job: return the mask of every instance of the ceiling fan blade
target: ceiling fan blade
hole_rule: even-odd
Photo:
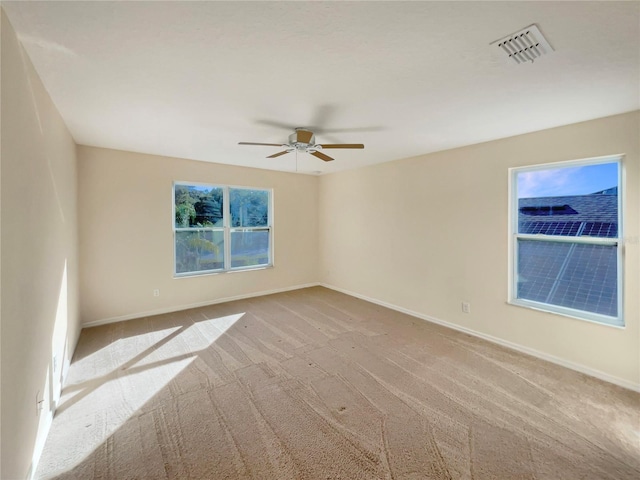
[[[283,146],[283,144],[264,143],[245,142],[238,142],[239,145],[248,145],[267,146]]]
[[[324,149],[363,149],[365,145],[361,144],[320,144],[320,146]]]
[[[289,151],[288,150],[284,150],[286,151],[279,152],[275,154],[265,157],[267,158],[275,158],[282,155],[289,153]]]
[[[312,137],[313,137],[313,132],[305,130],[296,130],[297,137],[296,135],[296,137],[298,142],[304,143],[308,143],[310,142]]]
[[[316,151],[314,152],[310,152],[310,154],[324,161],[330,161],[334,160],[333,158],[326,155],[320,152]]]

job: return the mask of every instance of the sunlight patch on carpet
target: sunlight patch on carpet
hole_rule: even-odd
[[[200,352],[210,346],[245,314],[241,313],[200,321],[187,327],[181,326],[133,336],[113,342],[94,354],[79,361],[85,374],[63,389],[61,400],[53,422],[64,422],[64,438],[48,438],[46,459],[48,471],[65,472],[76,466],[101,445],[190,364],[195,360]],[[127,361],[122,363],[123,354]]]

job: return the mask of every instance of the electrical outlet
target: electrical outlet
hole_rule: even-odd
[[[160,295],[160,290],[158,289],[154,289],[153,292],[153,296],[155,297],[159,297]]]
[[[462,312],[465,313],[469,314],[470,312],[470,303],[468,302],[462,302]]]

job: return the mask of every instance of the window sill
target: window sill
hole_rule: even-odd
[[[581,315],[578,311],[574,314],[568,309],[570,311],[563,311],[552,309],[553,307],[547,307],[544,305],[539,305],[533,302],[524,301],[516,299],[507,301],[508,305],[525,308],[541,312],[560,316],[573,319],[591,323],[602,326],[611,327],[622,330],[626,329],[626,325],[613,323],[604,319],[600,320],[596,318],[591,318]]]
[[[199,277],[212,276],[250,271],[265,270],[274,268],[274,264],[268,264],[270,265],[252,266],[253,267],[238,268],[231,270],[208,271],[201,273],[194,273],[174,274],[172,279],[178,279]]]

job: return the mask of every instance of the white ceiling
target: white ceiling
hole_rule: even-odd
[[[81,144],[231,164],[290,171],[297,169],[295,153],[267,160],[279,147],[237,146],[238,141],[283,143],[294,127],[312,127],[319,143],[365,143],[365,150],[331,150],[337,160],[327,163],[306,154],[298,154],[298,172],[333,172],[481,142],[634,110],[640,108],[640,2],[99,2],[1,2],[75,141]],[[529,64],[511,64],[488,44],[535,22],[556,51]]]

